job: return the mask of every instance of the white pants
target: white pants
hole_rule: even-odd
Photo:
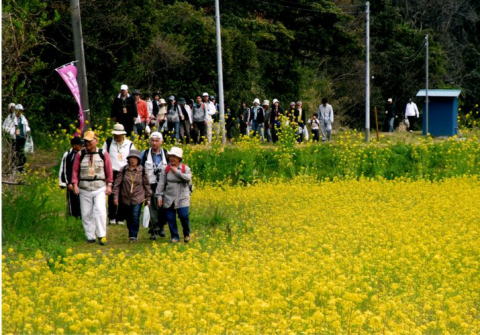
[[[106,211],[106,187],[102,187],[95,191],[88,191],[80,189],[80,202],[82,221],[86,237],[89,240],[93,240],[97,237],[99,238],[106,237],[106,222],[107,218]]]
[[[212,132],[213,120],[209,120],[208,122],[207,120],[207,135],[208,143],[211,143],[212,139]]]

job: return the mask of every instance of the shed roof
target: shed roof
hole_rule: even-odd
[[[457,98],[461,93],[461,89],[429,89],[427,94],[431,97],[453,97]],[[416,96],[419,97],[425,97],[426,95],[426,91],[427,90],[423,89],[417,92]]]

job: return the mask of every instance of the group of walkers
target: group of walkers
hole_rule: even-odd
[[[150,148],[140,153],[126,136],[127,132],[122,124],[116,123],[112,131],[112,138],[107,139],[102,148],[98,147],[98,138],[92,130],[84,132],[83,139],[77,137],[71,138],[71,149],[63,154],[59,175],[60,186],[67,189],[68,212],[72,216],[81,218],[87,241],[103,245],[107,243],[107,221],[111,224],[127,225],[129,242],[135,242],[138,238],[142,205],[150,214],[149,231],[151,240],[155,240],[159,237],[165,237],[165,227],[168,223],[172,243],[179,242],[180,238],[176,221],[177,214],[182,225],[184,242],[190,242],[190,229],[189,214],[192,173],[189,167],[182,162],[183,152],[181,148],[175,146],[168,152],[162,147],[163,137],[160,132],[151,132],[150,137]],[[107,212],[107,200],[108,195],[108,215]]]
[[[398,112],[395,104],[392,98],[388,98],[386,104],[384,113],[383,126],[383,130],[387,132],[394,132],[395,128],[403,122],[406,128],[409,132],[413,132],[419,118],[419,111],[417,106],[415,102],[410,97],[405,107],[404,116],[402,113]]]
[[[177,98],[171,94],[166,100],[157,93],[153,94],[153,100],[148,94],[142,100],[142,94],[137,90],[130,94],[127,85],[123,84],[120,89],[112,104],[111,117],[113,121],[122,124],[129,135],[133,132],[141,136],[146,136],[155,128],[165,137],[169,136],[174,140],[186,143],[200,143],[204,141],[212,142],[212,133],[219,133],[219,107],[215,97],[205,92],[194,99]],[[237,112],[227,105],[225,109],[225,124],[227,139],[234,138],[234,131],[238,126],[240,134],[247,136],[251,135],[260,137],[262,141],[277,142],[279,133],[283,123],[294,128],[299,142],[309,138],[307,127],[309,124],[314,141],[318,141],[321,133],[323,141],[330,140],[334,116],[332,107],[325,97],[315,114],[307,121],[306,112],[301,101],[291,102],[288,108],[282,108],[278,99],[273,99],[272,104],[266,99],[260,105],[260,98],[255,98],[250,107],[246,102],[242,103],[240,108]]]

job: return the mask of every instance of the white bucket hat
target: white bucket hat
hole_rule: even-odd
[[[126,84],[122,84],[120,88],[120,90],[128,90],[128,86]]]
[[[280,101],[277,99],[273,99],[272,103],[274,104]]]
[[[119,123],[116,123],[113,128],[112,134],[115,135],[125,135],[126,133],[125,129],[123,125]]]
[[[150,139],[155,138],[157,138],[161,140],[162,141],[163,141],[163,137],[161,133],[157,131],[153,132],[152,132],[150,136]]]
[[[172,147],[168,153],[169,156],[175,156],[181,159],[183,158],[183,150],[181,148],[177,147]]]
[[[23,112],[24,109],[22,105],[21,104],[17,104],[15,107],[16,110],[22,110]]]
[[[205,92],[201,95],[204,97],[205,96],[209,97],[209,94],[206,92]]]
[[[262,106],[269,106],[270,105],[270,101],[268,100],[264,100],[262,104]]]
[[[256,103],[260,104],[260,100],[257,98],[256,97],[253,101],[254,105]]]
[[[165,99],[161,98],[159,101],[160,104],[166,104],[166,103]]]

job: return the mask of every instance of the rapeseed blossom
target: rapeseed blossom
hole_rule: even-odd
[[[472,334],[480,332],[480,225],[480,185],[477,177],[460,177],[439,182],[398,180],[337,180],[321,183],[309,178],[296,178],[289,182],[260,183],[249,187],[230,186],[197,188],[193,194],[192,210],[208,213],[217,210],[220,218],[207,229],[198,229],[204,222],[194,222],[194,229],[200,232],[189,245],[153,243],[137,254],[128,249],[97,254],[98,246],[92,246],[92,252],[82,254],[69,249],[66,257],[50,260],[39,251],[32,259],[21,257],[13,250],[8,250],[3,265],[3,328],[5,334],[270,334],[418,334],[449,333]]]

